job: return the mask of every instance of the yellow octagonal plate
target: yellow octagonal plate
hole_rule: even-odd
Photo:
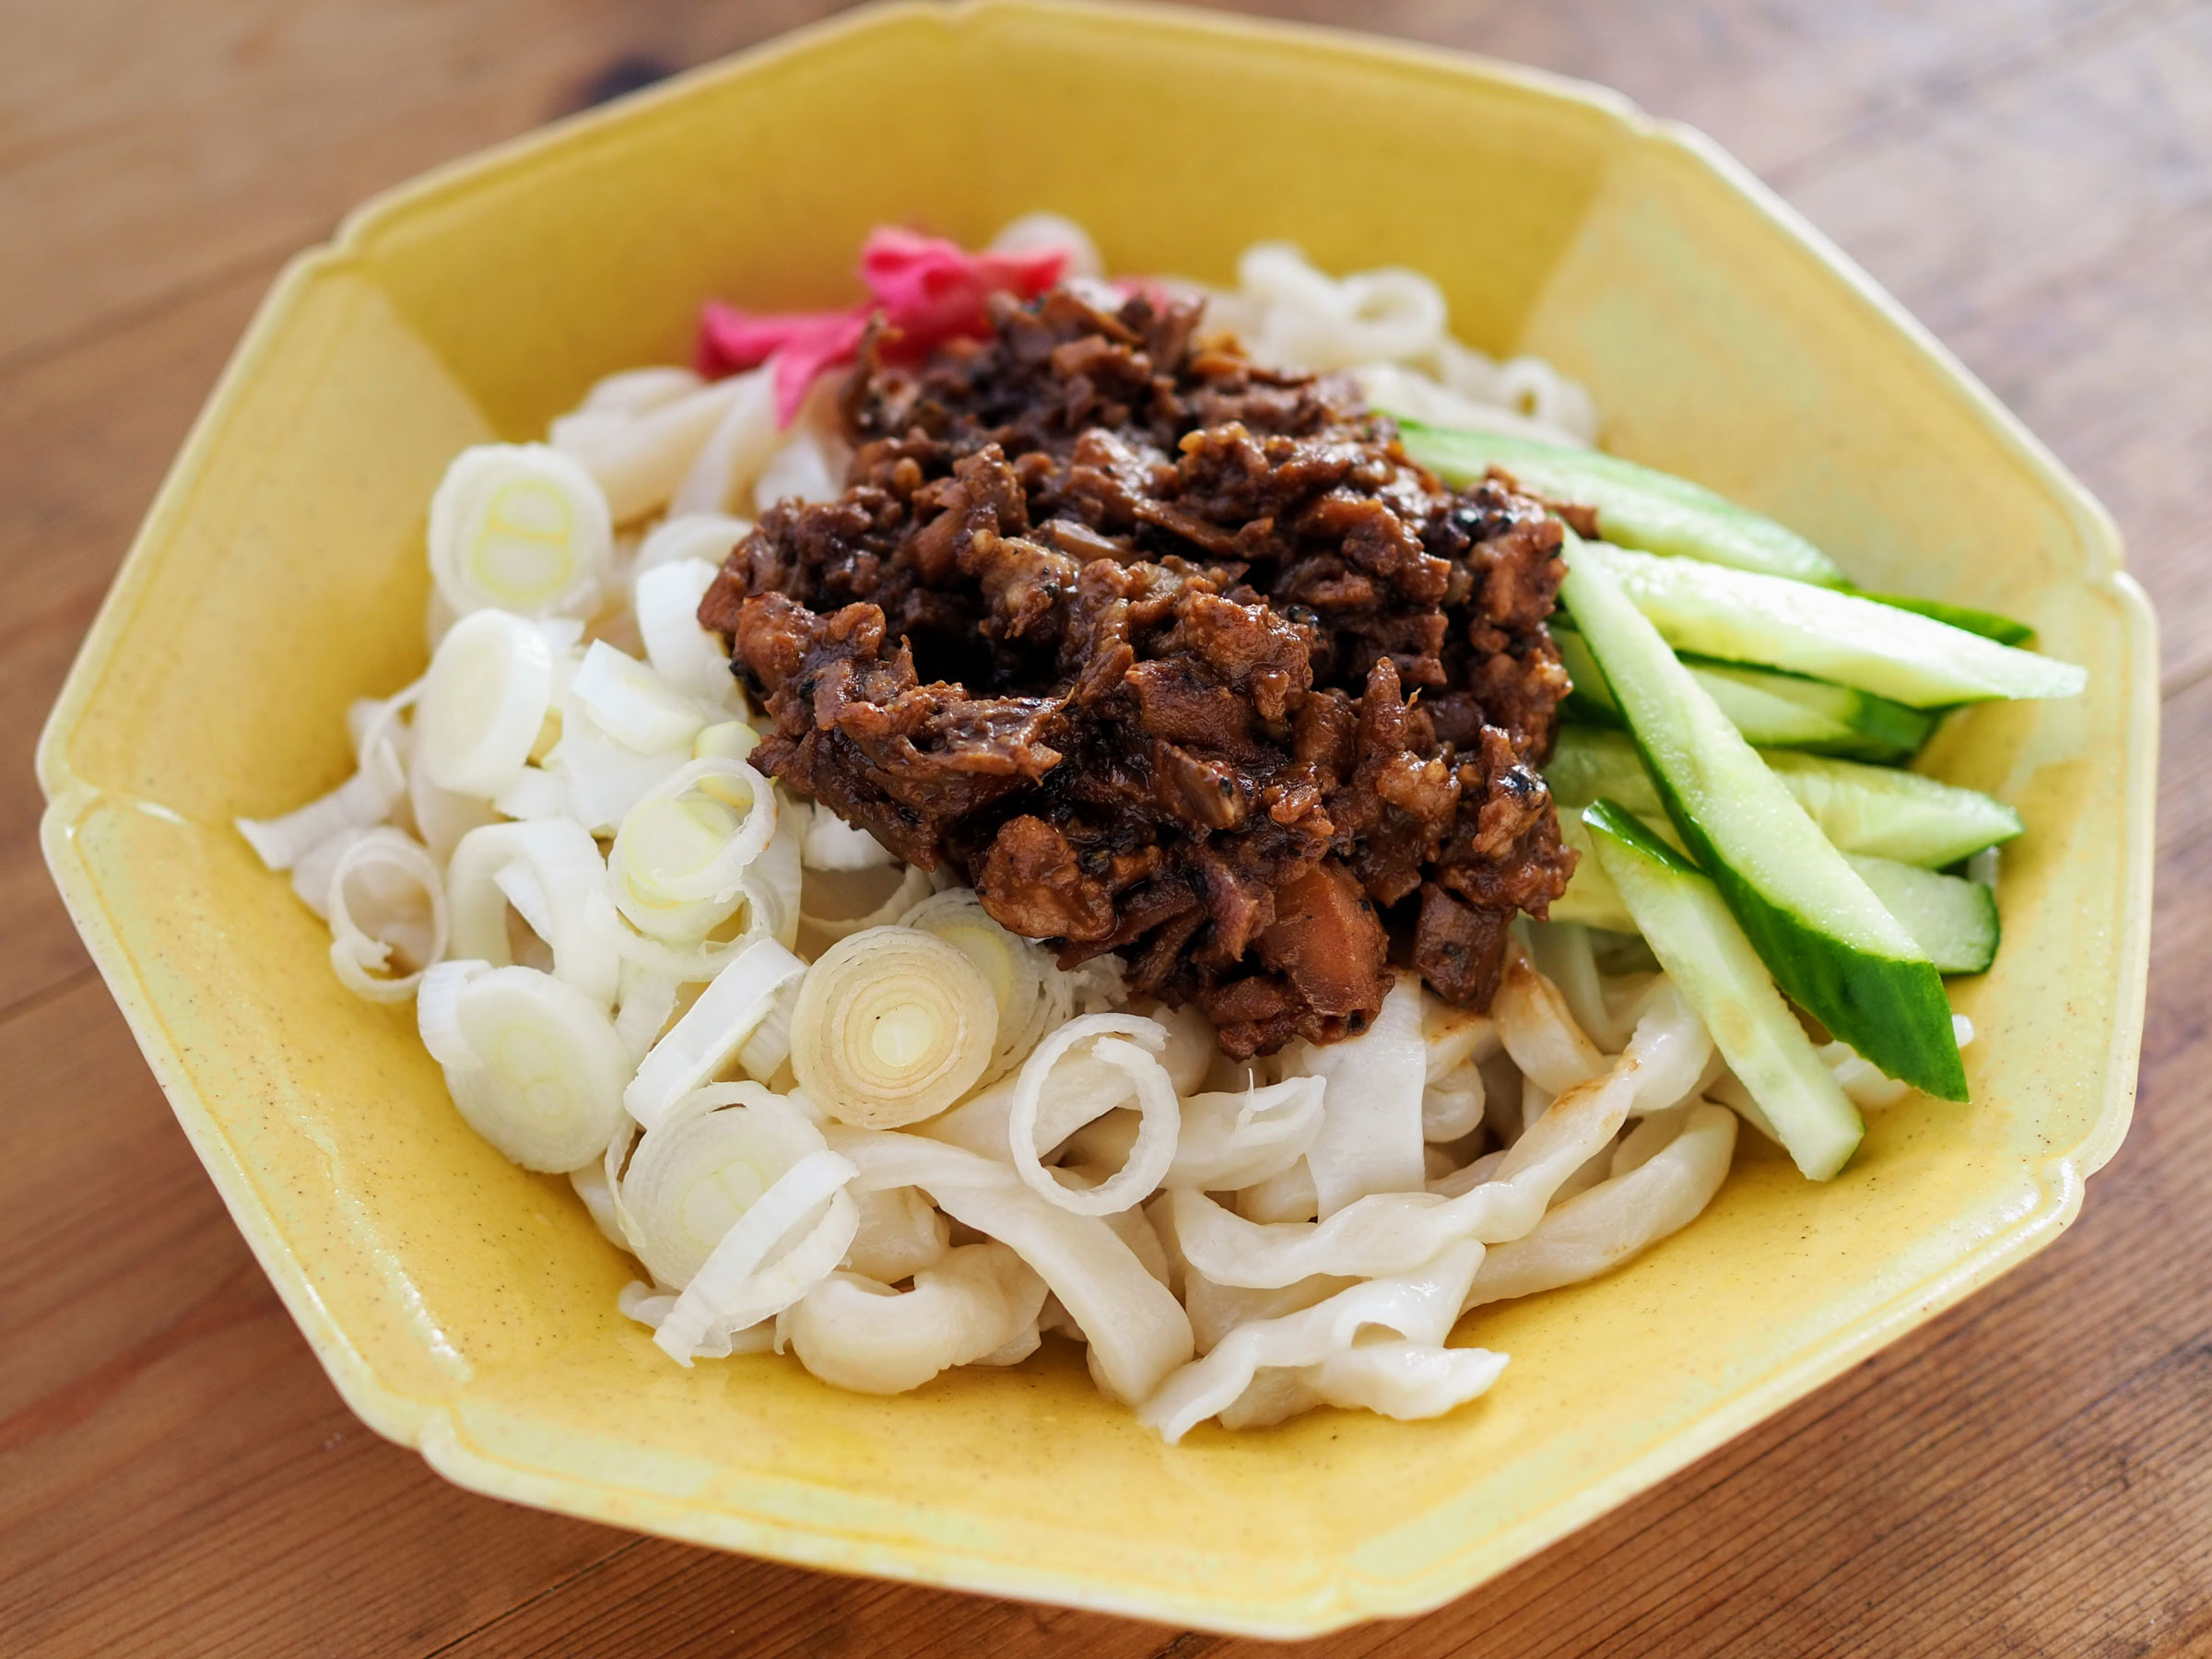
[[[1861,274],[1711,145],[1602,92],[1460,57],[1172,12],[986,2],[867,10],[441,172],[369,206],[278,283],[160,494],[56,709],[41,753],[47,856],[95,957],[240,1225],[352,1408],[466,1487],[597,1520],[788,1560],[1258,1633],[1298,1634],[1438,1605],[1745,1430],[2052,1240],[2124,1133],[2132,1101],[2146,964],[2157,700],[2154,627],[2105,516],[1993,399]],[[2018,806],[2030,830],[2005,856],[2003,951],[1992,974],[1960,985],[1973,1104],[1913,1100],[1881,1116],[1841,1180],[1811,1186],[1754,1136],[1709,1215],[1632,1266],[1582,1288],[1476,1314],[1459,1333],[1513,1359],[1489,1397],[1430,1424],[1324,1411],[1263,1433],[1203,1430],[1170,1449],[1093,1391],[1072,1348],[887,1400],[841,1394],[769,1356],[677,1370],[614,1307],[628,1271],[563,1183],[514,1170],[460,1123],[406,1012],[359,1003],[328,971],[323,930],[226,826],[302,802],[345,774],[347,700],[400,686],[422,666],[425,504],[453,452],[486,438],[532,436],[605,371],[683,357],[703,296],[780,309],[850,300],[855,247],[877,221],[912,221],[971,242],[1037,207],[1080,218],[1117,268],[1224,278],[1247,242],[1289,236],[1329,268],[1406,263],[1441,279],[1460,333],[1492,352],[1538,351],[1592,388],[1608,448],[1703,480],[1809,533],[1863,582],[2018,613],[2093,678],[2079,700],[1983,708],[1952,724],[1929,764]]]

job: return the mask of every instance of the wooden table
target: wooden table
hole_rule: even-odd
[[[742,45],[830,8],[816,0],[647,6],[551,0],[0,0],[0,1651],[11,1654],[967,1654],[1231,1655],[1256,1645],[765,1565],[512,1508],[453,1488],[347,1414],[247,1254],[68,926],[37,855],[30,755],[38,727],[139,514],[276,265],[367,193],[606,92]],[[2212,1126],[2206,974],[2212,961],[2212,585],[2194,576],[2212,529],[2212,8],[2199,0],[1992,0],[1862,7],[1803,0],[1477,0],[1291,1],[1265,8],[1396,30],[1602,80],[1715,135],[1852,252],[1961,355],[2113,508],[2165,621],[2166,757],[2151,1003],[2135,1131],[2065,1239],[1998,1285],[1628,1507],[1428,1619],[1351,1630],[1317,1645],[1326,1654],[2212,1654]]]

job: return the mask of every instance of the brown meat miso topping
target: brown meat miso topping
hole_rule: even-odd
[[[734,668],[775,723],[754,761],[923,867],[950,866],[1010,931],[1056,943],[1065,966],[1118,950],[1135,991],[1202,1008],[1234,1057],[1359,1031],[1380,1008],[1393,948],[1454,1004],[1487,1006],[1516,910],[1542,915],[1573,869],[1539,771],[1568,682],[1546,627],[1559,580],[1561,533],[1541,506],[1495,478],[1453,493],[1412,462],[1347,383],[1255,366],[1227,337],[1201,338],[1199,309],[1134,298],[1109,311],[1064,288],[1026,305],[997,297],[991,340],[947,346],[918,370],[888,369],[866,347],[841,404],[856,453],[841,499],[773,507],[731,556],[699,615],[732,643]]]

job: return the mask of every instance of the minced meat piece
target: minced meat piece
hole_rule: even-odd
[[[1453,493],[1406,456],[1389,422],[1362,409],[1348,383],[1255,366],[1228,338],[1201,336],[1199,309],[1133,298],[1111,311],[1065,288],[1026,305],[997,297],[990,340],[953,342],[916,371],[885,368],[869,342],[841,404],[856,453],[840,500],[773,507],[732,555],[699,615],[732,642],[734,669],[774,719],[754,761],[922,867],[951,866],[1010,931],[1056,943],[1065,966],[1118,950],[1135,990],[1203,1009],[1236,1057],[1359,1031],[1381,1006],[1393,947],[1453,1003],[1487,1006],[1516,911],[1543,914],[1573,869],[1539,771],[1568,682],[1546,627],[1560,576],[1561,531],[1540,505],[1495,479]]]

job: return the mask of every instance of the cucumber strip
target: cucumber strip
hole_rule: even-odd
[[[2031,644],[2037,632],[2030,625],[1995,613],[1935,600],[1849,588],[1844,590],[1886,606],[1914,612],[2008,646],[2023,646]]]
[[[1605,571],[1668,642],[1682,651],[1735,662],[1751,662],[1835,681],[1921,708],[1996,700],[2077,696],[2087,683],[2085,669],[2007,646],[1922,616],[1837,591],[1690,559],[1665,558],[1583,543],[1577,557]],[[1589,640],[1591,621],[1570,601],[1578,625]]]
[[[1830,754],[1873,761],[1908,759],[1924,746],[1936,721],[1935,715],[1859,689],[1769,669],[1691,659],[1686,665],[1754,745]]]
[[[1758,747],[1793,748],[1871,760],[1907,759],[1924,745],[1936,722],[1933,715],[1857,689],[1769,669],[1689,659],[1684,664],[1747,739]],[[1565,717],[1600,725],[1618,726],[1621,724],[1610,692],[1579,633],[1555,619],[1550,629],[1575,688],[1561,709]]]
[[[1783,990],[1842,1040],[1890,1075],[1945,1099],[1965,1100],[1967,1085],[1940,977],[1925,956],[1684,667],[1609,574],[1618,553],[1594,558],[1571,533],[1562,594],[1606,677],[1671,819]]]
[[[1573,923],[1617,932],[1636,933],[1637,925],[1593,849],[1591,832],[1582,822],[1578,812],[1559,804],[1559,823],[1561,841],[1580,854],[1573,875],[1562,894],[1548,905],[1547,920],[1559,923]]]
[[[1555,502],[1583,504],[1595,508],[1602,533],[1609,542],[1810,582],[1836,585],[1845,580],[1840,568],[1813,544],[1785,527],[1687,480],[1594,451],[1574,451],[1513,436],[1438,428],[1401,418],[1401,438],[1408,454],[1455,488],[1466,488],[1496,465],[1532,493]]]
[[[1941,975],[1984,972],[1994,960],[2001,935],[1994,894],[1985,884],[1943,875],[1888,859],[1845,854],[1848,863],[1926,954]],[[1565,892],[1549,906],[1548,919],[1628,933],[1639,932],[1638,923],[1593,845],[1592,831],[1583,823],[1577,807],[1562,800],[1559,822],[1562,841],[1582,854]],[[1616,800],[1610,804],[1636,817],[1647,834],[1665,842],[1655,798],[1649,813]]]
[[[1864,1123],[1818,1054],[1714,884],[1616,803],[1601,800],[1581,814],[1601,864],[1653,953],[1704,1023],[1723,1055],[1759,1109],[1764,1129],[1781,1142],[1805,1176],[1829,1180],[1844,1165],[1863,1137]]]
[[[1915,939],[1941,974],[1971,974],[1985,971],[1994,961],[2001,933],[1994,894],[1986,885],[1884,858],[1847,855],[1849,863],[1874,893]]]
[[[1762,751],[1760,758],[1838,851],[1937,869],[2018,836],[2024,828],[2017,811],[1994,798],[1912,772],[1794,753]],[[1607,794],[1648,818],[1664,815],[1661,798],[1631,740],[1624,735],[1585,726],[1562,726],[1543,773],[1561,806],[1581,806]]]
[[[1936,870],[2020,835],[2024,827],[2017,809],[1993,797],[1914,772],[1805,755],[1776,752],[1762,757],[1831,841],[1842,851]]]

